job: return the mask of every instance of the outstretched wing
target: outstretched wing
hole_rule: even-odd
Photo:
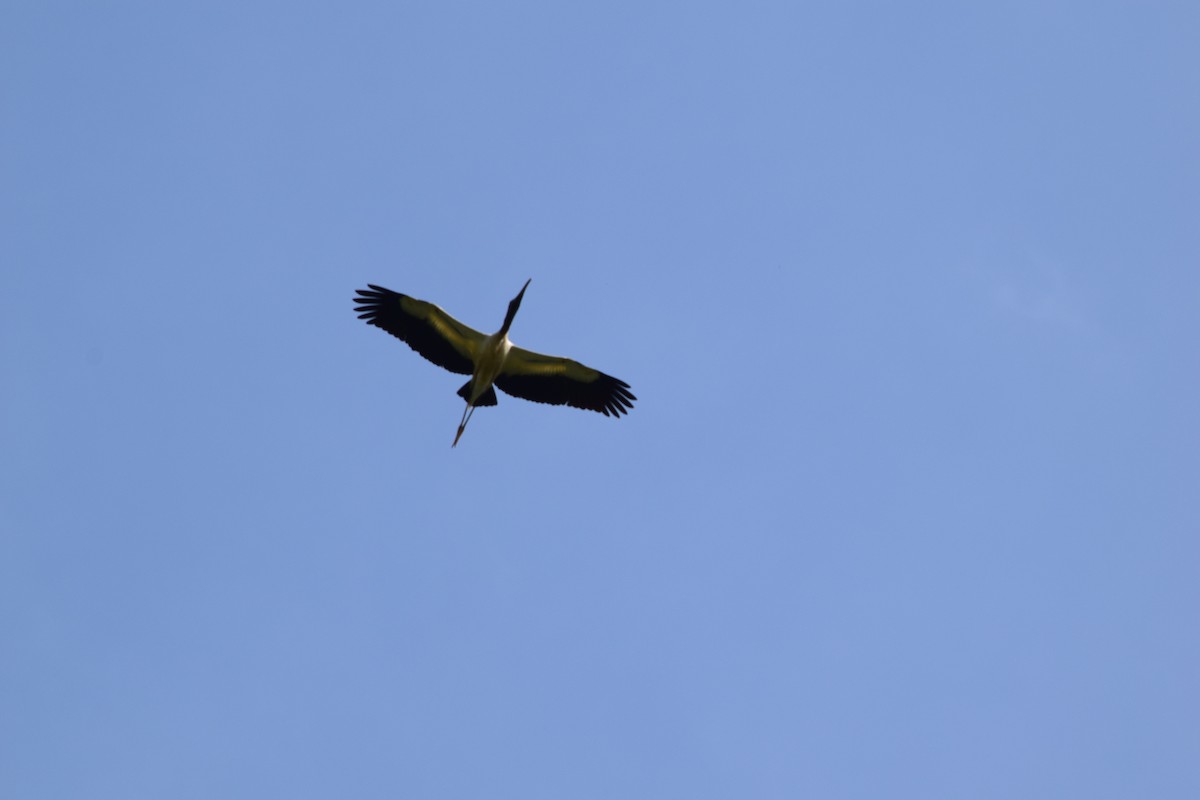
[[[494,381],[496,386],[509,395],[536,402],[559,405],[565,404],[577,408],[596,411],[608,416],[619,416],[628,412],[636,398],[629,390],[629,384],[569,359],[540,354],[517,347],[511,347],[501,372]]]
[[[355,311],[359,313],[359,318],[380,328],[408,344],[412,349],[433,363],[455,373],[473,374],[473,359],[479,343],[483,341],[484,335],[459,322],[437,306],[375,285],[369,285],[369,290],[357,290]]]

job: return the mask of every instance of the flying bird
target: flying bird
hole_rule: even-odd
[[[570,406],[617,417],[628,412],[636,399],[627,383],[570,359],[540,354],[513,345],[507,335],[531,278],[510,303],[502,327],[495,334],[485,335],[456,320],[438,306],[371,284],[364,290],[357,290],[356,310],[360,318],[396,337],[429,361],[452,372],[472,376],[456,393],[467,403],[452,446],[456,446],[476,407],[498,405],[495,387],[512,396],[540,403]]]

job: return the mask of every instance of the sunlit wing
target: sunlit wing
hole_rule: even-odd
[[[540,354],[514,346],[509,352],[503,368],[494,382],[495,386],[510,395],[535,402],[569,406],[615,416],[627,413],[636,398],[629,390],[629,384],[569,359]]]
[[[474,354],[484,335],[459,322],[437,306],[375,285],[369,285],[369,290],[357,290],[355,301],[360,304],[355,309],[361,319],[380,328],[408,344],[415,351],[433,363],[455,373],[472,375]]]

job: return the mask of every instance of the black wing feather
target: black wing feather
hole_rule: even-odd
[[[536,402],[557,405],[564,405],[618,417],[633,407],[633,401],[637,399],[629,390],[629,385],[609,375],[585,368],[581,368],[595,375],[594,380],[582,381],[564,374],[518,374],[502,373],[493,383],[508,395]],[[573,367],[578,362],[571,362]]]
[[[481,334],[455,320],[435,305],[369,283],[369,290],[357,290],[356,309],[360,318],[405,342],[415,351],[433,363],[455,373],[468,375],[474,373],[472,360],[461,349],[474,339],[483,338]],[[459,347],[447,337],[452,335],[458,339]]]

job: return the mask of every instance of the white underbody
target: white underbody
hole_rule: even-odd
[[[506,334],[497,332],[488,336],[480,343],[469,404],[474,405],[478,400],[488,389],[502,370],[512,345]]]

